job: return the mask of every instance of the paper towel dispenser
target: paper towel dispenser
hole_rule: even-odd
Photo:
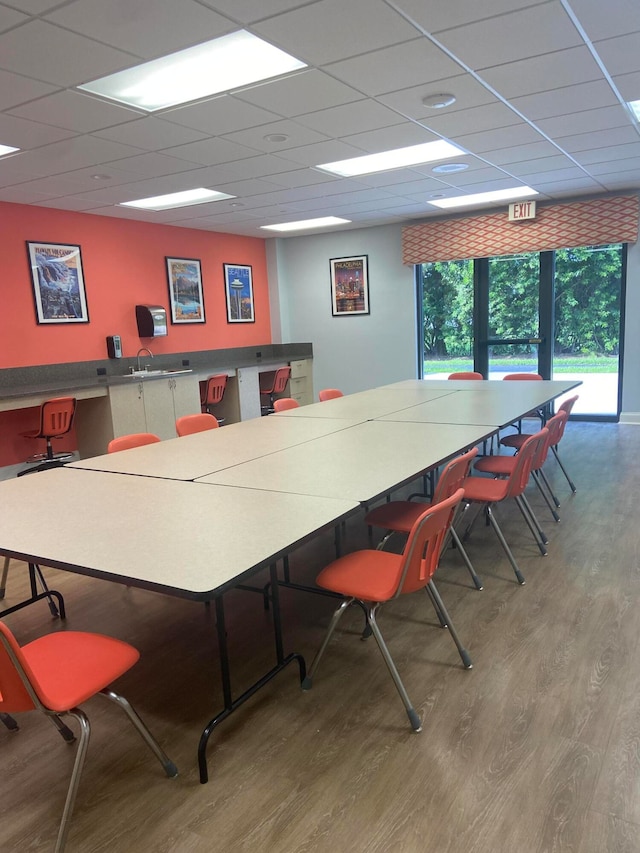
[[[166,309],[160,306],[148,305],[136,305],[136,317],[139,335],[142,338],[163,336],[167,336],[167,316]]]

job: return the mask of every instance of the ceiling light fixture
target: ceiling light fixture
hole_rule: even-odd
[[[245,30],[241,30],[221,37],[81,85],[79,89],[150,112],[218,94],[307,67],[304,63]]]
[[[533,189],[527,186],[520,186],[507,189],[473,194],[462,196],[445,198],[439,201],[431,200],[428,203],[441,208],[453,208],[485,203],[513,200],[540,194]]]
[[[333,226],[352,222],[351,220],[329,216],[324,217],[265,226],[260,226],[262,229],[283,232]]]
[[[441,164],[432,168],[431,172],[438,174],[451,174],[463,171],[469,169],[469,164],[463,163],[448,163],[444,164]]]
[[[411,146],[319,165],[314,168],[342,177],[349,177],[392,170],[435,161],[465,154],[463,150],[457,146],[444,140],[438,140],[431,142]]]
[[[188,206],[234,198],[235,196],[224,193],[203,188],[197,188],[189,190],[153,197],[146,198],[120,203],[121,206],[157,211]]]
[[[628,105],[637,121],[640,121],[640,100],[636,100],[628,102]]]
[[[455,96],[451,94],[440,93],[426,96],[422,100],[423,105],[435,109],[441,109],[451,105],[456,102]]]
[[[20,150],[19,148],[4,145],[0,144],[0,157],[2,157],[12,153],[14,153]]]
[[[268,134],[263,137],[265,141],[273,143],[282,143],[288,141],[289,137],[288,135],[280,133],[275,133],[271,134]]]

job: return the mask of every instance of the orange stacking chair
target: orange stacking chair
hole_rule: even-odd
[[[63,853],[69,829],[69,824],[89,743],[90,723],[85,713],[78,706],[99,693],[119,705],[162,765],[168,777],[175,777],[178,772],[127,700],[112,690],[109,685],[133,667],[140,657],[137,649],[117,639],[94,633],[64,631],[45,635],[21,647],[7,626],[0,621],[0,710],[4,724],[12,729],[10,713],[37,710],[49,717],[67,743],[75,742],[75,736],[59,717],[68,715],[75,718],[80,727],[80,738],[57,839],[55,852]]]
[[[107,452],[111,453],[159,442],[161,439],[156,435],[152,433],[137,433],[120,436],[113,439],[108,443]]]
[[[484,380],[483,374],[473,371],[464,371],[462,372],[455,372],[447,376],[448,380]]]
[[[502,546],[519,583],[524,584],[525,580],[498,524],[493,511],[494,505],[510,498],[515,500],[539,547],[545,554],[544,543],[540,543],[537,532],[524,507],[521,498],[528,482],[534,457],[541,442],[545,441],[548,433],[544,427],[541,431],[531,436],[525,441],[516,457],[516,463],[507,479],[493,479],[482,477],[470,476],[465,480],[464,491],[465,510],[473,503],[479,504],[484,511]],[[468,527],[465,536],[470,532],[473,521]]]
[[[210,410],[210,407],[218,405],[222,402],[227,383],[228,378],[227,374],[217,374],[210,377],[206,380],[200,383],[200,399],[202,412],[213,414]],[[220,425],[224,424],[224,418],[214,415],[217,419]]]
[[[274,413],[282,412],[287,410],[294,409],[299,407],[299,403],[295,399],[286,397],[274,400]]]
[[[288,366],[277,369],[275,372],[270,387],[260,389],[260,394],[269,397],[269,404],[261,407],[263,414],[271,414],[274,410],[274,403],[276,395],[281,394],[285,391],[292,369]]]
[[[178,436],[182,437],[196,433],[218,428],[219,424],[217,420],[213,415],[206,413],[200,413],[179,417],[176,421],[176,431]]]
[[[460,488],[464,488],[464,482],[469,473],[472,462],[477,454],[477,447],[451,460],[444,468],[440,475],[430,504],[409,500],[388,502],[373,509],[365,517],[365,523],[369,525],[369,531],[373,526],[387,529],[377,548],[382,549],[393,533],[409,534],[416,520],[429,505],[438,503],[447,498]],[[453,524],[449,532],[465,563],[477,590],[483,589],[482,583],[475,571],[461,542]]]
[[[72,428],[76,407],[76,399],[72,397],[59,397],[45,401],[40,408],[40,424],[38,429],[23,433],[24,438],[35,439],[44,439],[46,443],[45,452],[36,454],[26,460],[28,464],[37,463],[34,468],[28,468],[19,472],[17,476],[60,466],[72,458],[72,453],[57,453],[53,451],[52,440],[60,438],[69,433]]]
[[[367,627],[373,634],[406,710],[412,729],[417,732],[421,731],[422,723],[409,698],[377,623],[376,615],[380,605],[404,594],[426,589],[442,622],[448,627],[457,647],[465,668],[470,669],[472,664],[469,654],[460,641],[433,581],[443,543],[455,513],[463,497],[464,492],[460,489],[443,502],[427,507],[413,525],[403,553],[399,555],[379,550],[360,550],[337,559],[322,570],[316,581],[321,588],[344,596],[333,617],[321,646],[302,685],[305,690],[311,688],[313,677],[338,622],[350,604],[357,602],[365,612]]]
[[[319,392],[319,401],[322,402],[329,400],[338,398],[344,396],[342,392],[338,389],[328,388],[330,389],[324,389]]]

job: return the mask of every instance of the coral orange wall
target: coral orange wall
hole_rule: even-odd
[[[264,240],[0,202],[0,234],[1,252],[0,369],[107,358],[105,336],[121,334],[124,357],[134,356],[140,347],[149,344],[155,354],[247,346],[272,343]],[[26,240],[80,245],[90,323],[86,324],[37,325]],[[138,303],[165,306],[170,318],[165,256],[200,259],[201,263],[206,324],[170,325],[166,337],[140,340],[137,330],[134,307]],[[252,265],[256,323],[227,324],[222,263],[226,263]],[[0,413],[0,466],[19,462],[40,449],[19,434],[38,426],[38,412],[35,408]],[[55,444],[57,449],[74,449],[72,436]]]
[[[165,256],[200,259],[201,263],[206,324],[169,325],[168,336],[153,339],[153,352],[166,353],[235,347],[272,343],[264,240],[29,206],[0,203],[0,228],[2,251],[0,286],[3,309],[0,313],[0,368],[90,360],[106,358],[105,336],[121,334],[124,356],[134,356],[141,345],[150,344],[149,338],[141,341],[136,327],[134,306],[139,303],[165,306],[169,315]],[[90,322],[86,324],[37,325],[26,245],[26,241],[80,244]],[[256,323],[227,324],[222,262],[252,265]]]

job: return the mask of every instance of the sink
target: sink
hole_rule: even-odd
[[[167,369],[137,370],[124,375],[129,378],[141,379],[149,377],[169,377],[188,373],[192,373],[192,369],[188,368],[182,369]]]

